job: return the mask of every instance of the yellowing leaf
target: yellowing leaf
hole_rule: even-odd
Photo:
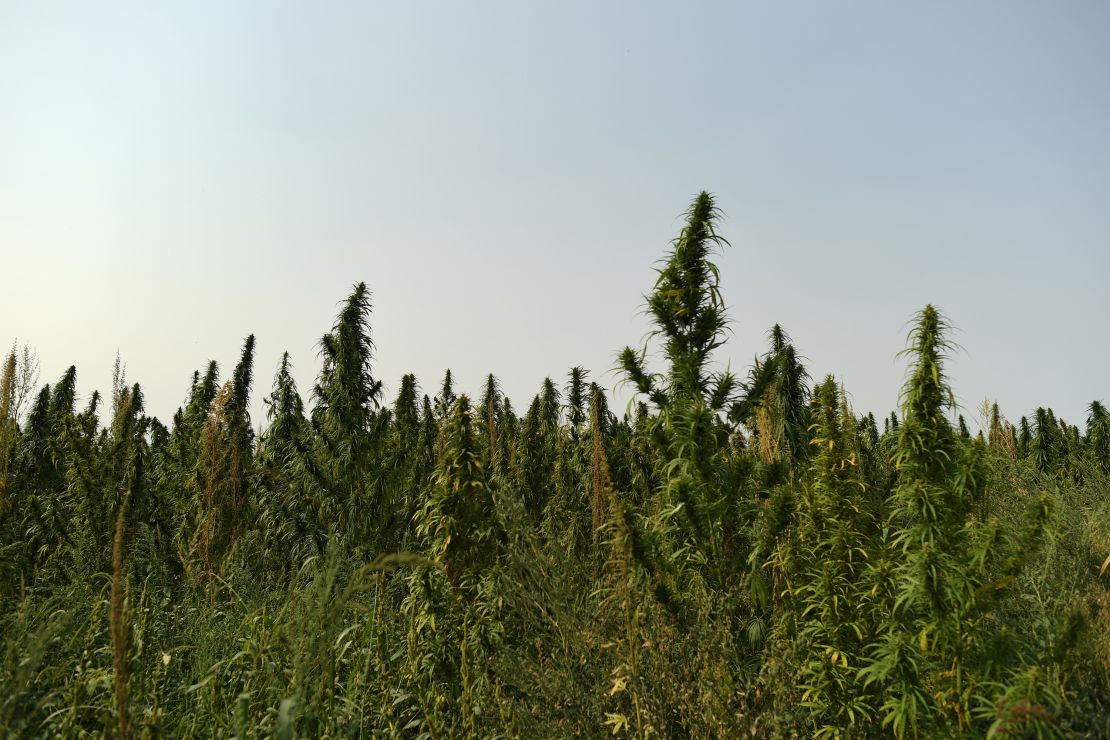
[[[613,735],[617,734],[628,727],[628,721],[625,715],[613,713],[606,713],[607,720],[606,718],[605,724],[611,726]]]

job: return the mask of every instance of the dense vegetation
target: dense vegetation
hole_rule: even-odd
[[[248,416],[255,375],[253,336],[228,374],[212,363],[194,373],[185,402],[168,425],[144,412],[142,389],[118,372],[110,394],[77,404],[75,368],[36,392],[31,353],[12,352],[3,368],[0,392],[0,725],[9,736],[390,737],[763,737],[1110,736],[1110,414],[1094,401],[1082,431],[1044,408],[1015,425],[984,401],[978,434],[970,433],[945,378],[949,325],[928,305],[911,321],[900,409],[883,420],[855,413],[835,378],[811,379],[787,333],[775,325],[766,352],[739,378],[713,364],[728,328],[713,257],[722,246],[713,198],[696,197],[646,299],[655,330],[644,347],[624,348],[617,363],[637,399],[621,415],[584,368],[571,368],[564,383],[548,379],[520,416],[491,374],[477,398],[456,393],[449,371],[431,398],[407,374],[390,404],[373,372],[369,289],[358,283],[319,346],[323,366],[305,404],[285,355],[275,376],[261,434]]]

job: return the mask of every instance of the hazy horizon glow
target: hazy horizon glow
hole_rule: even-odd
[[[1090,400],[1110,398],[1110,290],[1110,4],[1081,0],[1071,3],[888,4],[562,3],[544,8],[514,3],[195,3],[158,7],[140,3],[4,3],[0,8],[0,247],[5,280],[0,296],[0,342],[26,341],[39,350],[45,383],[76,363],[81,396],[108,388],[116,350],[146,394],[148,412],[167,420],[185,397],[192,372],[213,358],[230,371],[246,334],[256,334],[255,424],[282,351],[289,350],[306,400],[319,365],[315,348],[354,282],[365,281],[373,292],[376,369],[390,403],[407,371],[432,395],[450,366],[461,391],[479,393],[486,373],[494,372],[520,413],[548,375],[561,385],[574,364],[611,389],[615,354],[649,330],[641,300],[693,194],[709,189],[726,215],[721,231],[733,244],[718,259],[734,334],[717,358],[743,377],[776,321],[792,336],[815,381],[830,372],[842,379],[858,411],[887,414],[897,402],[907,321],[926,303],[938,305],[958,328],[949,374],[970,423],[982,398],[996,399],[1011,421],[1043,405],[1082,427]]]

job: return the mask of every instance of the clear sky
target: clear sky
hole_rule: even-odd
[[[734,334],[720,358],[743,374],[776,321],[792,335],[814,377],[840,375],[859,410],[889,411],[896,403],[907,320],[928,301],[939,305],[960,329],[950,375],[970,421],[983,397],[996,398],[1011,419],[1044,404],[1079,424],[1091,399],[1110,397],[1110,4],[1104,0],[1049,2],[392,2],[0,2],[0,342],[27,341],[39,350],[45,381],[76,363],[81,394],[108,387],[117,347],[154,413],[166,419],[183,400],[191,373],[212,357],[229,370],[247,333],[257,334],[256,400],[268,391],[280,354],[289,349],[306,396],[318,366],[315,346],[353,283],[364,279],[374,292],[375,368],[391,399],[406,371],[432,392],[448,366],[471,392],[491,370],[522,410],[547,374],[563,382],[568,366],[582,364],[609,387],[616,350],[642,340],[642,297],[692,195],[704,188],[717,194],[731,246],[719,261]]]

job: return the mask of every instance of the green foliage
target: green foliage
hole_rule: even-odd
[[[474,581],[491,565],[496,557],[498,542],[501,538],[494,513],[493,497],[486,483],[482,461],[482,446],[475,432],[473,414],[468,397],[464,395],[456,398],[445,432],[444,452],[439,462],[431,493],[418,516],[417,533],[427,544],[428,551],[436,562],[442,563],[452,585],[461,590],[473,588]]]
[[[1110,414],[1095,400],[1082,431],[1044,407],[1012,426],[995,403],[980,407],[978,436],[961,416],[945,374],[950,328],[940,312],[928,305],[912,321],[900,410],[882,418],[852,412],[847,391],[830,376],[812,388],[803,358],[779,324],[741,381],[713,362],[729,331],[715,256],[724,244],[712,195],[700,193],[661,263],[645,305],[654,327],[644,346],[619,353],[618,374],[637,395],[620,417],[585,368],[572,367],[564,386],[546,378],[521,419],[491,373],[473,403],[448,370],[432,399],[406,374],[388,408],[373,372],[369,289],[358,282],[320,345],[321,370],[306,406],[284,353],[265,401],[266,425],[256,434],[248,412],[256,355],[253,335],[226,380],[214,361],[194,373],[184,402],[168,425],[149,415],[118,358],[109,394],[80,395],[76,367],[40,389],[30,350],[8,353],[0,370],[0,729],[5,737],[855,737],[1106,737],[1110,726]]]
[[[311,415],[317,446],[317,462],[328,496],[325,509],[339,531],[350,544],[376,548],[387,525],[390,513],[384,492],[372,476],[389,419],[388,414],[380,410],[381,383],[372,376],[371,363],[374,346],[369,332],[370,295],[365,283],[358,283],[344,304],[333,328],[320,342],[322,368],[313,392],[315,403]],[[357,518],[350,515],[355,511],[360,512]]]
[[[865,482],[861,470],[856,421],[831,375],[815,390],[816,420],[812,443],[816,450],[811,459],[811,477],[803,488],[799,504],[796,540],[782,557],[790,588],[789,594],[798,618],[795,628],[798,652],[808,657],[799,669],[802,705],[811,710],[819,736],[852,731],[872,720],[872,693],[858,680],[857,673],[864,663],[866,647],[875,634],[877,618],[865,575],[878,556],[881,503]]]
[[[808,374],[800,362],[794,347],[783,329],[777,323],[770,332],[771,348],[763,357],[756,359],[745,387],[744,397],[733,405],[730,414],[733,421],[741,422],[752,429],[762,462],[790,469],[804,460],[808,452],[810,421]]]

